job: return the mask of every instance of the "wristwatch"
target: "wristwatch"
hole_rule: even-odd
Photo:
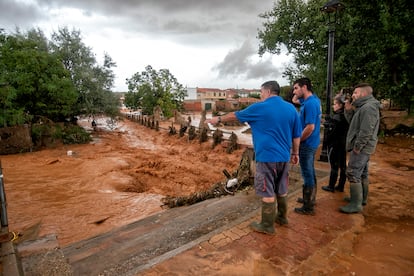
[[[220,123],[222,122],[221,115],[220,117],[219,115],[218,120],[217,122]]]

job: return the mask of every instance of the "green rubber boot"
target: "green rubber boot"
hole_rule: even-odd
[[[364,207],[367,203],[367,201],[369,190],[369,182],[368,178],[363,178],[362,181],[363,196],[362,200],[362,204]]]
[[[288,224],[287,213],[287,196],[283,197],[276,197],[277,201],[277,213],[274,221],[280,225],[284,225]]]
[[[369,190],[369,182],[368,178],[363,178],[362,181],[362,189],[363,195],[362,200],[362,204],[364,207],[367,203],[367,201]],[[344,201],[349,202],[350,202],[351,198],[349,197],[344,197]]]
[[[261,221],[260,223],[256,222],[251,223],[250,226],[254,231],[273,235],[275,232],[274,224],[275,218],[275,203],[267,203],[262,201],[262,216]]]
[[[362,211],[362,192],[363,194],[362,184],[358,182],[356,183],[352,183],[351,181],[350,186],[350,193],[351,195],[349,204],[345,206],[340,207],[341,212],[350,214],[351,213],[357,213],[361,211]]]

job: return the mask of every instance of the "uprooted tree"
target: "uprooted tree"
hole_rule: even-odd
[[[187,196],[176,197],[168,196],[162,199],[163,207],[168,207],[170,208],[187,205],[191,205],[205,200],[231,194],[233,195],[237,190],[245,188],[252,185],[255,172],[254,157],[254,150],[251,148],[246,148],[242,155],[242,157],[238,168],[232,175],[228,174],[224,168],[223,172],[226,174],[226,178],[224,181],[216,183],[209,189],[204,191],[196,192]],[[230,179],[237,179],[237,184],[231,187],[228,187],[227,184]]]

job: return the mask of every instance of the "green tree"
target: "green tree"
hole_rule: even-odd
[[[128,91],[125,97],[125,103],[128,107],[137,108],[142,108],[142,111],[147,114],[152,114],[155,106],[160,106],[163,112],[164,116],[169,117],[173,116],[173,109],[182,110],[183,102],[186,95],[186,91],[183,87],[169,71],[168,69],[162,69],[157,71],[148,65],[143,72],[134,74],[131,78],[127,79]]]
[[[409,109],[412,102],[412,94],[414,78],[413,73],[413,66],[414,50],[412,45],[414,29],[412,15],[414,11],[412,1],[404,0],[389,1],[379,0],[368,1],[358,0],[344,0],[345,9],[338,13],[335,36],[334,73],[334,91],[338,91],[343,87],[348,87],[362,81],[371,83],[380,98],[390,98]],[[272,10],[261,15],[266,21],[257,35],[260,41],[259,54],[267,52],[278,54],[285,49],[292,55],[294,63],[286,69],[284,73],[291,81],[300,76],[305,75],[312,79],[316,92],[324,91],[326,87],[326,74],[328,33],[327,14],[323,14],[320,9],[327,1],[315,0],[306,1],[300,0],[278,0]],[[323,92],[319,96],[325,96]]]
[[[83,44],[78,31],[69,32],[66,27],[52,34],[53,42],[48,41],[40,29],[33,29],[23,33],[18,30],[13,34],[7,34],[4,30],[0,30],[0,109],[0,126],[11,126],[30,122],[33,116],[44,116],[53,121],[63,121],[73,115],[103,113],[113,116],[117,115],[119,111],[119,98],[110,90],[114,82],[114,74],[111,67],[117,66],[108,54],[104,54],[103,66],[99,65],[90,49]]]
[[[253,93],[249,95],[249,97],[259,99],[261,98],[261,95],[258,93]]]
[[[83,43],[80,31],[76,30],[69,31],[67,27],[65,27],[52,34],[52,38],[51,47],[56,54],[60,57],[64,66],[70,73],[71,79],[79,95],[76,107],[78,114],[90,114],[103,113],[114,116],[118,113],[119,102],[117,98],[110,90],[113,86],[115,76],[111,68],[117,65],[107,53],[104,54],[104,61],[102,67],[98,64],[92,50]]]
[[[280,95],[281,97],[290,102],[291,102],[293,95],[293,90],[291,86],[282,86],[281,88]]]
[[[76,101],[77,95],[70,78],[68,72],[62,65],[58,58],[48,50],[48,42],[41,30],[32,29],[25,34],[18,31],[14,35],[9,35],[2,33],[1,37],[0,52],[1,59],[0,64],[1,75],[0,76],[1,87],[0,88],[1,100],[3,107],[7,111],[3,113],[3,126],[21,124],[29,121],[35,115],[45,116],[53,120],[59,120],[67,116],[72,115],[72,107]]]
[[[141,101],[141,94],[143,94],[138,92],[140,91],[134,91],[136,92],[130,91],[129,91],[125,94],[124,103],[126,107],[127,107],[135,110],[142,106]]]

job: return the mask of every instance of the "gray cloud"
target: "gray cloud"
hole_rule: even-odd
[[[38,6],[34,4],[26,3],[17,3],[13,0],[0,0],[0,28],[4,28],[9,30],[14,31],[16,27],[23,29],[27,29],[28,27],[32,27],[32,22],[38,21],[43,17],[45,17],[42,9]]]
[[[262,20],[257,15],[272,9],[272,0],[264,1],[238,0],[211,0],[205,1],[183,0],[90,0],[74,0],[70,1],[64,0],[33,0],[34,5],[15,0],[0,0],[0,25],[13,29],[15,25],[23,28],[34,27],[43,19],[47,19],[48,15],[53,9],[70,8],[82,10],[83,14],[90,17],[96,15],[108,19],[100,21],[98,26],[87,26],[91,29],[95,27],[99,29],[110,28],[153,38],[167,39],[181,43],[196,45],[211,45],[219,43],[223,45],[234,44],[235,41],[243,41],[246,36],[255,36]],[[77,26],[72,26],[77,29]]]
[[[183,0],[111,0],[74,0],[70,1],[64,0],[37,0],[37,6],[32,6],[24,11],[38,11],[34,14],[26,14],[19,23],[23,23],[23,19],[34,22],[40,20],[41,10],[46,15],[45,11],[55,8],[75,8],[83,10],[84,14],[97,15],[108,17],[108,26],[127,29],[131,32],[136,32],[182,40],[186,43],[215,43],[220,42],[224,43],[234,41],[235,36],[240,38],[257,33],[257,29],[260,25],[258,15],[272,7],[272,1],[230,0],[211,0],[205,1]],[[23,12],[25,8],[21,2],[6,0],[9,9],[16,12]],[[17,21],[11,17],[9,22]],[[1,18],[4,12],[0,12]]]
[[[281,73],[272,63],[270,58],[259,59],[257,52],[257,43],[255,39],[262,22],[259,14],[269,11],[273,6],[273,0],[254,1],[250,0],[106,0],[34,0],[26,2],[15,0],[0,0],[0,28],[5,28],[12,31],[16,26],[26,29],[42,25],[57,32],[58,26],[52,20],[66,8],[75,9],[81,11],[83,15],[92,20],[77,26],[76,19],[67,18],[73,22],[67,27],[81,30],[82,35],[104,37],[109,40],[116,36],[118,40],[136,38],[143,40],[158,41],[168,41],[189,48],[193,47],[199,50],[201,56],[210,51],[219,51],[223,54],[224,49],[233,49],[228,52],[224,59],[212,68],[208,68],[204,66],[203,70],[213,70],[218,74],[220,82],[226,78],[238,79],[240,83],[245,79],[255,82],[259,79],[266,78],[274,79],[281,77]],[[193,64],[198,62],[193,58]]]
[[[228,53],[222,62],[214,66],[213,70],[217,71],[220,78],[235,77],[239,78],[254,79],[268,78],[275,79],[282,76],[279,69],[273,65],[271,59],[269,58],[255,62],[253,58],[257,53],[250,40],[246,40],[239,49],[233,50]]]

